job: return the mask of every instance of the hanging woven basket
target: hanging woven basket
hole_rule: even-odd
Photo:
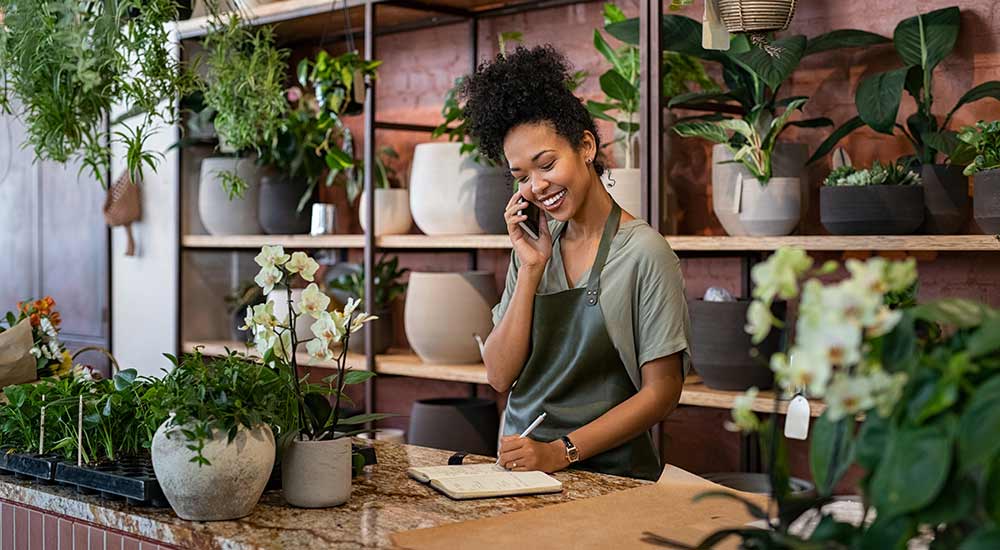
[[[729,32],[763,33],[783,30],[787,29],[795,12],[796,0],[716,0],[719,14]]]

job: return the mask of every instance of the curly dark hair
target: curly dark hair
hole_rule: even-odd
[[[566,86],[571,80],[570,64],[563,55],[549,45],[528,48],[520,47],[505,57],[499,54],[494,60],[481,63],[473,74],[465,79],[459,96],[465,100],[464,115],[468,122],[470,136],[478,142],[481,153],[495,162],[501,161],[503,154],[503,141],[509,131],[520,124],[546,122],[552,124],[559,135],[566,138],[575,149],[581,145],[584,131],[591,131],[600,151],[600,137],[593,119],[581,101]],[[603,174],[603,165],[596,158],[593,163],[598,175]]]

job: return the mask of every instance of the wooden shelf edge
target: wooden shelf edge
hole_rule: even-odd
[[[675,251],[723,252],[728,251],[772,251],[782,247],[797,247],[812,251],[1000,251],[1000,235],[917,235],[895,236],[833,236],[818,235],[810,236],[755,237],[729,236],[664,236]]]
[[[339,2],[331,4],[330,0],[279,0],[242,10],[242,17],[253,25],[269,24],[330,12],[336,5],[336,9],[343,9],[343,3]],[[180,39],[188,39],[202,37],[208,33],[211,17],[203,16],[175,22],[172,29]],[[364,7],[365,0],[346,0],[348,9]],[[221,16],[226,17],[230,14],[226,13]]]
[[[300,235],[238,235],[224,236],[202,235],[184,235],[181,240],[182,247],[186,249],[258,249],[265,245],[281,245],[287,248],[298,249],[355,248],[364,248],[365,235],[324,235],[320,236]]]
[[[182,344],[182,353],[193,353],[196,348],[200,348],[201,354],[209,356],[218,356],[225,355],[228,350],[240,352],[252,357],[260,358],[260,354],[252,347],[243,342],[235,341],[189,341]],[[326,369],[337,369],[337,364],[332,361],[321,361],[309,364],[309,355],[304,352],[298,352],[296,356],[301,369],[311,368]],[[367,370],[365,356],[358,354],[348,353],[348,368],[356,370]]]

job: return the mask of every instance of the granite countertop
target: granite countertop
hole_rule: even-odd
[[[488,517],[634,488],[649,482],[568,469],[553,475],[563,483],[564,492],[556,494],[462,501],[455,501],[408,477],[405,470],[411,466],[445,465],[452,452],[375,441],[378,464],[354,479],[351,500],[343,506],[326,509],[300,509],[286,506],[279,490],[265,493],[251,515],[238,521],[196,522],[181,520],[168,509],[130,507],[121,502],[81,495],[71,488],[18,480],[13,477],[0,477],[0,499],[24,504],[191,550],[225,549],[230,550],[391,548],[390,533]],[[469,456],[464,463],[492,462],[490,458]]]

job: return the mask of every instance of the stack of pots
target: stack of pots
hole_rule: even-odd
[[[734,153],[726,144],[713,145],[712,194],[713,210],[726,232],[733,236],[778,236],[790,234],[808,209],[808,185],[803,176],[808,147],[804,144],[778,142],[772,156],[772,178],[763,186],[741,163],[733,162]]]

